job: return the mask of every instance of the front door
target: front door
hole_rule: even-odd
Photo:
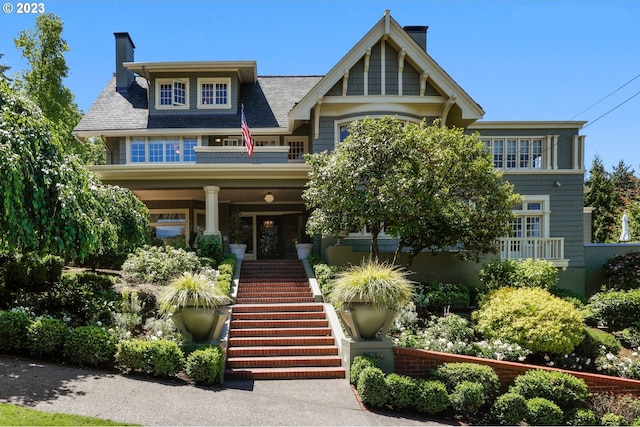
[[[277,259],[290,258],[295,259],[297,256],[295,246],[295,242],[297,238],[302,218],[302,214],[287,214],[279,215],[274,215],[256,216],[257,233],[256,237],[257,247],[257,259]]]

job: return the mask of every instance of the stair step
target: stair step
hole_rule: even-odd
[[[238,291],[237,298],[263,298],[267,297],[269,298],[292,297],[308,297],[313,295],[309,289],[302,289],[299,291],[253,291],[249,292],[245,290]]]
[[[326,327],[324,328],[258,328],[236,329],[232,329],[228,332],[230,337],[272,337],[277,336],[281,337],[290,336],[331,336],[331,328]]]
[[[329,327],[329,322],[324,317],[320,319],[299,319],[295,318],[289,319],[258,319],[236,320],[232,320],[230,323],[230,329],[253,328],[293,328],[316,327]]]
[[[232,321],[263,320],[296,320],[319,319],[326,319],[324,311],[292,311],[268,312],[270,311],[262,312],[240,312],[240,313],[233,311],[231,317]]]
[[[227,352],[227,358],[235,357],[276,356],[287,356],[298,355],[302,356],[321,355],[338,355],[338,348],[334,345],[295,346],[277,346],[260,346],[230,347]]]
[[[227,358],[227,366],[231,368],[253,368],[276,367],[281,367],[288,366],[292,367],[303,366],[328,366],[341,367],[341,358],[336,355],[331,356],[283,356],[261,357],[235,357]]]
[[[335,339],[331,336],[272,336],[266,337],[263,336],[259,337],[230,337],[228,341],[229,347],[230,348],[234,346],[249,346],[253,347],[260,346],[302,346],[325,345],[335,345]]]
[[[333,367],[292,367],[288,368],[272,368],[234,369],[232,368],[226,369],[224,375],[226,380],[253,379],[291,379],[332,378],[345,378],[345,371],[343,368]]]
[[[290,311],[294,312],[301,311],[318,311],[325,312],[322,303],[310,303],[288,304],[241,304],[237,303],[232,306],[232,312],[235,313],[260,312],[284,312]]]
[[[267,298],[249,297],[239,297],[236,299],[236,303],[241,304],[264,304],[287,303],[302,303],[309,302],[309,303],[314,301],[314,297],[310,296],[308,297],[277,297],[273,298],[265,297]]]

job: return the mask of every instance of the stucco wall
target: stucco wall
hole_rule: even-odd
[[[624,244],[584,244],[586,266],[585,289],[588,296],[592,295],[600,290],[601,285],[608,283],[602,272],[602,266],[609,258],[630,252],[640,251],[640,243],[626,243]]]

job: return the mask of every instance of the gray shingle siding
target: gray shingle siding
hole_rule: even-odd
[[[240,153],[236,152],[203,153],[196,153],[196,164],[235,164],[284,163],[288,162],[288,153],[283,153],[261,152],[257,151],[251,156],[244,152]]]

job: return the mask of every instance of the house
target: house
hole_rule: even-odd
[[[501,240],[501,259],[538,258],[550,260],[561,269],[561,285],[581,292],[584,288],[583,206],[584,154],[585,135],[579,135],[585,121],[482,121],[484,111],[427,52],[427,26],[400,27],[387,10],[369,32],[324,76],[259,76],[256,61],[174,62],[136,62],[134,56],[135,45],[128,33],[115,33],[115,74],[74,131],[79,139],[100,135],[107,146],[107,165],[92,167],[103,182],[130,188],[148,207],[155,237],[178,239],[189,245],[196,233],[219,234],[228,243],[230,210],[237,208],[250,231],[246,259],[295,258],[295,242],[308,214],[301,197],[309,172],[302,155],[330,149],[346,137],[348,123],[359,118],[393,115],[410,122],[440,118],[442,123],[480,134],[497,167],[523,197],[523,204],[514,207],[518,219],[512,223],[513,235]],[[461,267],[453,257],[439,256],[437,263],[428,253],[413,265],[421,279],[461,280],[460,275],[475,274],[479,266]],[[337,247],[331,239],[316,239],[316,249],[333,262],[357,260],[368,247],[368,234],[364,231],[349,234]],[[255,143],[253,156],[244,147],[241,129],[242,105]]]

